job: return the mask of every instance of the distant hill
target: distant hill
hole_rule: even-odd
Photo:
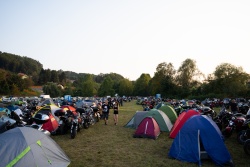
[[[10,53],[2,52],[0,50],[0,69],[3,69],[17,74],[19,73],[23,73],[27,75],[32,77],[35,82],[39,81],[40,73],[43,69],[43,64],[42,64],[38,61],[31,58],[25,56],[21,56]],[[100,83],[102,82],[105,76],[109,75],[113,80],[118,81],[125,78],[122,75],[114,73],[109,73],[111,74],[101,74],[97,75],[91,74],[89,75],[93,75],[95,82]],[[75,80],[79,78],[79,77],[83,77],[90,73],[78,73],[71,71],[66,71],[60,70],[56,72],[60,75],[63,71],[64,72],[67,79],[71,80]],[[54,69],[50,70],[53,71],[53,70]]]
[[[17,55],[0,51],[0,68],[2,68],[2,69],[16,73],[25,73],[25,74],[30,76],[39,75],[40,72],[43,67],[43,65],[38,61],[24,56],[24,57]]]

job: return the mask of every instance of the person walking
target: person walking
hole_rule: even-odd
[[[103,105],[102,104],[102,108],[103,118],[106,126],[108,124],[108,120],[110,107],[108,103],[108,101],[107,99]]]
[[[115,103],[113,107],[113,109],[114,113],[113,111],[114,117],[114,124],[117,125],[118,123],[118,117],[119,105],[117,101],[115,101]]]

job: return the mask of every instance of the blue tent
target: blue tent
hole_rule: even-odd
[[[213,160],[216,165],[222,166],[226,164],[232,164],[232,160],[231,156],[226,147],[224,143],[223,137],[218,127],[213,120],[208,117],[204,115],[195,115],[188,119],[178,133],[171,146],[169,153],[169,157],[177,159],[181,161],[189,162],[193,163],[197,163],[201,166],[201,161],[204,157],[208,157]]]

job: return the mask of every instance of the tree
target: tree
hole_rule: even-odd
[[[148,91],[149,86],[149,82],[151,79],[150,75],[148,74],[143,73],[135,82],[134,91],[133,89],[134,95],[143,96],[149,96],[150,94],[149,89]]]
[[[58,86],[56,83],[48,82],[47,84],[43,86],[43,92],[46,94],[48,94],[52,97],[60,97],[62,95],[62,91]]]
[[[66,83],[66,76],[65,72],[61,71],[59,71],[59,82],[63,85],[67,84]]]
[[[51,77],[49,81],[51,82],[58,83],[59,83],[59,78],[58,74],[56,70],[52,70],[51,73]]]
[[[131,96],[133,92],[133,86],[132,82],[127,79],[122,79],[121,81],[120,79],[119,85],[119,89],[118,89],[119,91],[117,93],[122,96],[124,95],[127,96]]]
[[[161,63],[157,66],[156,71],[153,78],[151,79],[149,84],[150,90],[150,94],[155,94],[159,93],[163,96],[172,96],[172,92],[174,92],[175,88],[174,79],[176,72],[172,63],[168,63],[165,62]]]
[[[99,75],[95,76],[94,80],[96,80],[94,81],[100,84],[102,83],[105,77],[105,74],[101,73]]]
[[[108,75],[104,80],[100,86],[98,93],[98,95],[103,97],[106,96],[111,95],[109,96],[114,96],[115,92],[113,88],[113,82],[112,80]]]
[[[32,79],[30,78],[25,78],[24,80],[23,78],[24,85],[24,89],[28,89],[30,86],[34,85],[34,83]]]
[[[17,85],[13,84],[12,86],[11,93],[13,95],[20,95],[20,92]]]
[[[63,92],[65,96],[66,95],[73,95],[73,91],[71,86],[66,86],[66,87]]]
[[[83,88],[83,95],[85,96],[89,96],[87,97],[93,96],[96,92],[95,87],[95,83],[93,79],[93,75],[87,74],[86,74],[83,80],[83,86],[82,84]]]
[[[2,80],[1,82],[0,80],[0,86],[1,84],[0,89],[0,93],[6,95],[10,94],[11,91],[9,85],[6,80]]]
[[[46,82],[51,82],[51,77],[52,79],[51,74],[51,70],[49,69],[45,69],[47,70],[42,69],[39,75],[39,78],[38,83],[42,85],[48,83]]]
[[[227,63],[223,63],[219,65],[218,65],[215,70],[214,73],[214,81],[210,83],[213,84],[213,87],[218,87],[216,88],[220,90],[220,94],[221,93],[227,96],[234,97],[245,92],[247,92],[248,88],[248,84],[249,76],[250,75],[245,72],[244,72],[242,67],[237,67],[231,64]]]
[[[180,86],[182,89],[182,97],[186,97],[190,94],[191,90],[195,87],[198,87],[200,82],[199,79],[204,76],[198,69],[196,65],[196,61],[191,59],[186,59],[179,68],[177,72],[177,76],[176,79],[178,86]]]

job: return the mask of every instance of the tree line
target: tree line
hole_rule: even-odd
[[[30,58],[16,55],[8,53],[0,52],[0,94],[5,95],[13,95],[30,94],[31,92],[30,87],[34,85],[42,85],[44,94],[49,94],[53,97],[64,96],[62,95],[68,94],[74,96],[81,96],[85,97],[98,96],[102,97],[108,95],[113,96],[117,94],[121,96],[153,96],[160,93],[163,98],[188,98],[203,99],[207,97],[216,97],[220,98],[227,97],[249,97],[250,93],[249,74],[245,72],[242,67],[238,67],[228,63],[223,63],[217,66],[213,73],[206,76],[200,72],[196,65],[196,61],[189,58],[183,61],[180,67],[176,70],[171,62],[163,62],[157,65],[154,75],[152,78],[149,74],[143,73],[136,81],[131,81],[116,73],[102,74],[97,75],[86,73],[77,73],[70,71],[43,69],[43,65],[39,62]],[[29,78],[22,79],[17,73],[25,73]]]

